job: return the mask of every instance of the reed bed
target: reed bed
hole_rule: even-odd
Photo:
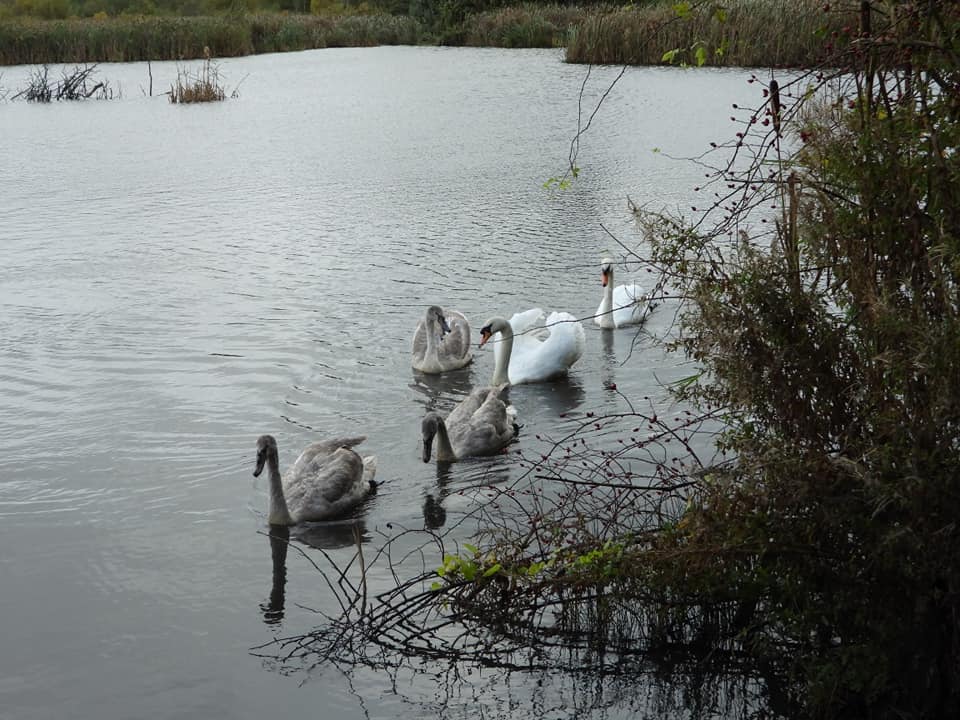
[[[178,60],[202,58],[206,47],[216,57],[230,57],[259,53],[345,46],[369,46],[385,44],[416,44],[422,36],[421,24],[412,18],[383,15],[328,17],[304,15],[258,14],[246,16],[168,17],[152,16],[57,20],[11,19],[0,23],[0,64],[124,62],[150,60]]]
[[[567,44],[571,29],[583,22],[591,11],[575,6],[525,4],[481,13],[470,17],[465,24],[464,44],[471,46],[514,48],[541,48],[562,47]]]
[[[665,63],[664,53],[680,50],[671,61],[696,64],[697,48],[703,48],[705,65],[754,67],[761,66],[786,67],[811,66],[819,60],[827,48],[826,38],[854,21],[852,15],[834,10],[824,11],[825,3],[813,0],[732,0],[723,4],[726,16],[721,20],[714,12],[714,5],[708,4],[679,18],[672,2],[592,14],[576,27],[567,47],[566,61],[576,63],[655,65]]]

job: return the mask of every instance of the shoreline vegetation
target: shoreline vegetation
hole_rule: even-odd
[[[813,67],[821,60],[825,37],[837,36],[849,19],[820,2],[809,0],[734,0],[718,12],[717,6],[659,1],[631,6],[526,4],[437,15],[391,13],[364,5],[315,5],[315,12],[231,12],[197,15],[123,14],[112,16],[100,10],[91,17],[40,17],[14,14],[12,8],[24,6],[24,0],[0,0],[0,65],[185,60],[202,58],[206,47],[216,58],[322,48],[430,44],[514,48],[565,48],[567,63],[658,65],[683,63],[713,66]]]

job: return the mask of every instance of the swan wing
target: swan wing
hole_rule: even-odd
[[[445,333],[440,344],[439,354],[452,361],[459,360],[468,362],[472,357],[470,349],[470,328],[469,323],[463,314],[454,310],[445,310],[444,315],[451,332]]]
[[[565,374],[572,365],[581,357],[585,343],[585,333],[581,322],[568,312],[554,312],[547,317],[546,322],[549,335],[542,341],[528,335],[515,339],[514,346],[508,373],[512,383],[534,382],[549,379]]]
[[[546,317],[546,313],[540,308],[532,308],[526,311],[515,313],[510,319],[510,324],[515,334],[525,333],[539,326],[542,326]]]
[[[642,287],[637,282],[616,286],[613,292],[613,316],[614,322],[617,327],[639,323],[643,321],[647,305],[646,298]]]
[[[495,388],[487,387],[483,387],[475,389],[461,401],[447,417],[444,421],[449,430],[451,426],[457,426],[465,423],[469,423],[470,419],[474,414],[483,404],[487,399],[490,393]]]
[[[448,432],[457,458],[488,455],[496,453],[511,441],[516,433],[513,424],[513,416],[499,396],[504,386],[482,388],[484,400],[469,416],[454,417],[453,412],[446,422]],[[476,390],[474,395],[481,396]]]
[[[339,437],[316,441],[306,447],[285,475],[292,480],[305,477],[309,478],[312,473],[311,468],[314,462],[319,458],[330,455],[340,448],[352,448],[366,440],[366,436],[357,436],[353,437]]]
[[[330,454],[315,454],[310,463],[304,466],[303,473],[285,483],[284,494],[291,511],[298,521],[321,520],[334,518],[350,510],[362,501],[370,491],[370,483],[365,478],[365,463],[356,452],[346,447],[339,447]]]
[[[424,362],[427,350],[427,334],[426,325],[422,317],[414,332],[412,343],[412,364],[416,367]]]

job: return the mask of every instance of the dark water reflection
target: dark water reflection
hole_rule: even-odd
[[[264,622],[268,625],[276,625],[282,622],[284,615],[286,575],[286,561],[290,535],[290,529],[286,526],[271,525],[269,533],[272,567],[272,584],[268,602],[261,604],[260,608],[263,613]]]
[[[6,259],[0,281],[0,434],[6,471],[0,481],[0,633],[9,652],[0,653],[0,715],[27,719],[65,716],[258,718],[277,711],[334,717],[451,716],[513,708],[516,716],[566,715],[561,682],[517,674],[486,689],[479,707],[434,702],[437,686],[429,675],[412,677],[413,711],[388,677],[358,668],[349,678],[319,670],[305,683],[265,669],[248,651],[280,631],[305,630],[338,607],[312,562],[351,563],[358,533],[368,560],[395,529],[441,529],[465,540],[477,528],[464,520],[484,500],[483,486],[503,487],[518,476],[517,451],[538,453],[538,435],[558,436],[587,412],[626,409],[624,398],[650,396],[650,408],[670,407],[660,385],[687,373],[648,342],[631,348],[631,331],[600,332],[588,321],[586,353],[565,381],[510,389],[523,430],[508,455],[443,467],[419,460],[419,423],[428,408],[444,412],[492,375],[492,352],[476,351],[473,365],[441,378],[415,375],[408,364],[413,330],[429,303],[456,307],[474,323],[536,306],[590,316],[601,298],[595,265],[614,250],[601,224],[631,244],[638,240],[623,198],[686,207],[702,171],[650,151],[658,146],[677,156],[697,154],[727,129],[727,105],[750,97],[749,74],[640,69],[626,74],[581,142],[581,177],[567,193],[544,190],[544,180],[563,171],[575,129],[583,68],[563,65],[557,52],[371,47],[224,60],[227,84],[246,78],[239,99],[206,107],[182,107],[145,94],[146,64],[99,66],[123,100],[42,107],[4,103],[0,236]],[[324,436],[366,434],[360,453],[379,456],[379,490],[349,522],[268,532],[270,555],[265,546],[267,488],[250,478],[256,437],[274,433],[285,467],[307,443]],[[586,103],[598,100],[617,69],[593,69]],[[176,76],[177,63],[153,63],[155,88]],[[394,579],[374,566],[367,577],[373,593]],[[28,68],[8,68],[3,83],[14,88]],[[652,333],[670,328],[667,313],[650,319]],[[629,714],[613,700],[600,714]]]

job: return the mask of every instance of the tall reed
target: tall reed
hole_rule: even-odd
[[[387,15],[324,17],[309,15],[256,14],[248,16],[165,17],[155,16],[57,20],[11,19],[0,23],[0,64],[82,63],[108,61],[176,60],[202,58],[206,47],[215,57],[228,57],[258,53],[340,46],[363,46],[383,44],[414,44],[420,40],[423,29],[415,19]]]
[[[471,46],[500,47],[508,48],[561,47],[566,45],[572,28],[584,21],[590,11],[577,6],[525,4],[476,14],[465,21],[465,44]]]
[[[840,30],[850,20],[837,12],[825,12],[825,3],[814,0],[731,0],[722,4],[725,15],[719,15],[712,4],[693,9],[684,17],[677,16],[676,3],[669,2],[592,14],[576,28],[567,47],[566,61],[578,63],[655,65],[664,63],[663,54],[678,49],[673,61],[695,63],[699,47],[708,66],[808,66],[814,64],[824,51],[824,36]]]

